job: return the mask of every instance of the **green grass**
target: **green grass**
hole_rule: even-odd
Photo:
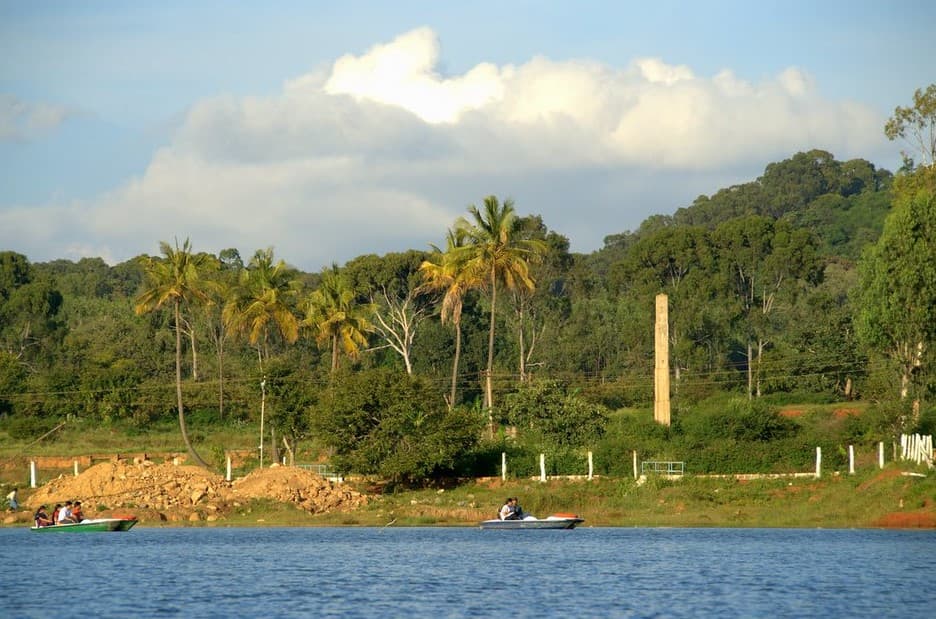
[[[500,483],[468,483],[449,490],[418,490],[383,496],[356,514],[359,523],[378,526],[394,520],[396,524],[472,525],[482,519],[493,517],[506,496],[518,496],[525,510],[541,517],[557,512],[572,512],[586,518],[586,526],[665,526],[819,527],[842,528],[875,526],[879,519],[894,512],[923,512],[936,516],[932,498],[936,496],[936,476],[921,478],[901,476],[896,468],[890,467],[883,471],[873,470],[852,476],[826,476],[822,478],[787,478],[740,481],[732,478],[718,479],[687,476],[680,480],[650,479],[641,486],[631,479],[597,479],[590,481],[540,481],[517,480]]]

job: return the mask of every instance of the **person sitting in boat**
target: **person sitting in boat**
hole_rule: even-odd
[[[508,497],[505,502],[505,504],[501,507],[499,511],[498,516],[500,520],[512,520],[516,519],[514,512],[514,500],[512,497]]]
[[[41,505],[34,514],[35,526],[40,527],[50,526],[54,524],[52,520],[47,514],[45,505]]]
[[[51,518],[52,524],[56,524],[58,520],[58,516],[62,506],[60,503],[56,503],[53,510]]]
[[[81,507],[81,501],[74,501],[72,510],[70,518],[73,523],[79,523],[85,520]]]
[[[70,524],[74,522],[71,518],[72,501],[66,501],[64,506],[59,509],[57,517],[55,521],[56,524]]]
[[[499,513],[499,518],[502,520],[519,520],[523,518],[522,509],[519,507],[517,498],[512,497],[508,497],[505,504],[501,509]]]
[[[522,520],[526,518],[527,514],[523,510],[521,506],[519,506],[517,497],[512,499],[512,505],[513,519]]]

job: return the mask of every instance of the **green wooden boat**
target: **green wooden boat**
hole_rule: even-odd
[[[74,533],[83,532],[100,532],[127,531],[137,524],[138,520],[134,518],[101,518],[97,519],[86,519],[79,523],[70,523],[39,527],[33,526],[30,530],[36,532],[57,532],[61,533],[66,532]]]

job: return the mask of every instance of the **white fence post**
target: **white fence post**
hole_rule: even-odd
[[[900,438],[900,459],[914,462],[919,465],[925,463],[932,469],[932,435],[921,435],[916,433],[912,435],[902,434]]]
[[[541,453],[540,456],[540,481],[545,483],[546,479],[545,458],[545,454]]]
[[[853,445],[849,445],[848,451],[849,455],[849,474],[855,474],[854,459],[854,449]]]
[[[37,479],[36,468],[36,462],[31,460],[30,463],[30,488],[36,488],[37,484],[36,479]]]
[[[507,477],[507,465],[506,452],[502,452],[502,460],[501,465],[502,471],[501,473],[502,481],[506,481]]]
[[[230,455],[228,454],[226,458],[226,481],[230,482],[232,479],[232,460]]]
[[[588,474],[587,479],[590,481],[593,477],[593,455],[591,451],[588,451],[587,455],[588,465]]]
[[[815,477],[820,479],[821,475],[821,462],[822,458],[821,453],[821,447],[816,447],[816,464]]]
[[[880,440],[878,448],[878,458],[879,468],[882,469],[884,468],[884,442]]]
[[[637,453],[634,449],[632,453],[633,457],[633,471],[634,479],[638,479],[637,458]]]
[[[79,464],[77,460],[73,460],[73,473],[76,478],[79,474]]]

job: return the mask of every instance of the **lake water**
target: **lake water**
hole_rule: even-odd
[[[473,528],[137,528],[127,533],[75,534],[35,534],[23,529],[0,529],[0,617],[323,617],[936,617],[936,533],[927,531],[854,530],[583,528],[570,531],[483,531]]]

